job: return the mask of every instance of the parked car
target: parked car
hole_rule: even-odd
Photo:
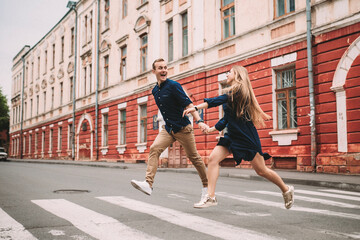
[[[0,148],[0,160],[7,160],[8,155],[5,150],[5,148],[1,147]]]

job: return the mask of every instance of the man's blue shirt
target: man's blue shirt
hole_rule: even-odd
[[[193,102],[189,98],[184,91],[182,87],[178,82],[168,79],[166,79],[160,86],[156,84],[152,91],[155,101],[161,113],[166,124],[165,127],[168,133],[174,132],[175,133],[179,131],[184,127],[191,123],[190,122],[187,116],[182,117],[183,112],[185,108]]]

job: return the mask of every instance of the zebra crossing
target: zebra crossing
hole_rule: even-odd
[[[203,210],[189,208],[185,211],[173,209],[167,206],[140,201],[126,196],[96,196],[93,200],[112,205],[119,212],[124,209],[135,213],[135,218],[145,215],[150,216],[158,221],[163,222],[215,238],[222,239],[281,239],[282,237],[274,236],[258,231],[215,220],[203,215]],[[222,200],[230,201],[233,205],[239,202],[250,204],[254,204],[259,207],[268,207],[281,209],[289,212],[293,211],[333,217],[340,219],[348,219],[360,222],[360,194],[356,192],[343,191],[334,189],[321,189],[314,191],[295,189],[295,203],[291,210],[286,210],[281,200],[281,193],[269,191],[247,191],[242,195],[223,192],[217,192],[216,195]],[[85,235],[70,239],[102,239],[106,240],[121,239],[162,239],[138,228],[134,228],[121,218],[115,218],[87,207],[82,206],[67,199],[36,199],[31,201],[35,211],[40,209],[53,217],[65,220]],[[0,239],[17,239],[22,240],[27,239],[32,240],[38,238],[15,219],[6,212],[0,208]],[[340,238],[360,239],[360,231],[348,232],[338,232],[330,229],[326,230],[319,229],[318,232]],[[241,217],[264,217],[272,215],[264,212],[248,213],[227,209],[227,213]],[[190,202],[182,194],[169,193],[168,197],[176,200]],[[321,204],[322,208],[312,208],[307,206],[308,203]],[[56,234],[65,235],[55,229],[49,232],[56,238]],[[207,209],[207,213],[211,213],[212,209]]]

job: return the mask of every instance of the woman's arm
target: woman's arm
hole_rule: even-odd
[[[204,102],[196,106],[190,106],[189,104],[188,108],[185,109],[183,113],[183,116],[188,115],[186,114],[192,113],[198,110],[199,109],[204,109],[208,108],[208,103],[206,102]]]

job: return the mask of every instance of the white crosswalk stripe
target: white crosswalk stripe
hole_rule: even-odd
[[[338,194],[327,193],[316,191],[300,190],[296,189],[296,193],[308,194],[309,195],[314,195],[328,197],[343,199],[347,200],[360,201],[360,197],[350,196]]]
[[[10,216],[2,209],[0,207],[0,239],[24,240],[33,240],[37,239],[19,223]]]
[[[346,191],[334,189],[322,189],[319,191],[328,192],[340,194],[352,195],[356,196],[360,196],[360,192]]]
[[[204,218],[198,216],[159,206],[150,204],[120,196],[111,196],[107,197],[99,197],[97,198],[113,204],[142,213],[149,214],[158,218],[176,225],[190,229],[223,239],[239,239],[239,235],[243,239],[274,239],[276,238],[267,235],[246,229],[237,227],[212,220]]]
[[[225,192],[217,192],[216,195],[244,202],[259,204],[267,206],[281,208],[285,210],[284,205],[283,203],[264,200],[256,198],[252,198],[241,196],[242,195],[229,194]],[[334,216],[360,220],[360,215],[354,214],[344,213],[340,212],[336,212],[328,210],[309,208],[304,207],[300,207],[295,205],[290,209],[291,211],[295,211],[313,213],[321,214],[330,216]],[[296,194],[295,196],[295,203],[296,205]],[[294,192],[296,193],[299,191],[297,190]]]
[[[32,202],[49,212],[72,223],[75,227],[88,234],[95,238],[104,240],[123,239],[160,239],[155,237],[151,236],[137,230],[131,228],[121,223],[115,219],[101,214],[83,207],[76,204],[63,199],[50,199],[48,200],[32,200]]]
[[[339,207],[356,209],[360,209],[360,205],[357,205],[351,204],[335,201],[317,198],[310,197],[300,196],[296,193],[298,193],[296,190],[295,195],[295,200],[300,200],[309,202],[320,203],[326,205]],[[246,191],[248,192],[261,194],[268,195],[277,196],[282,197],[281,193],[277,192],[263,191]]]

